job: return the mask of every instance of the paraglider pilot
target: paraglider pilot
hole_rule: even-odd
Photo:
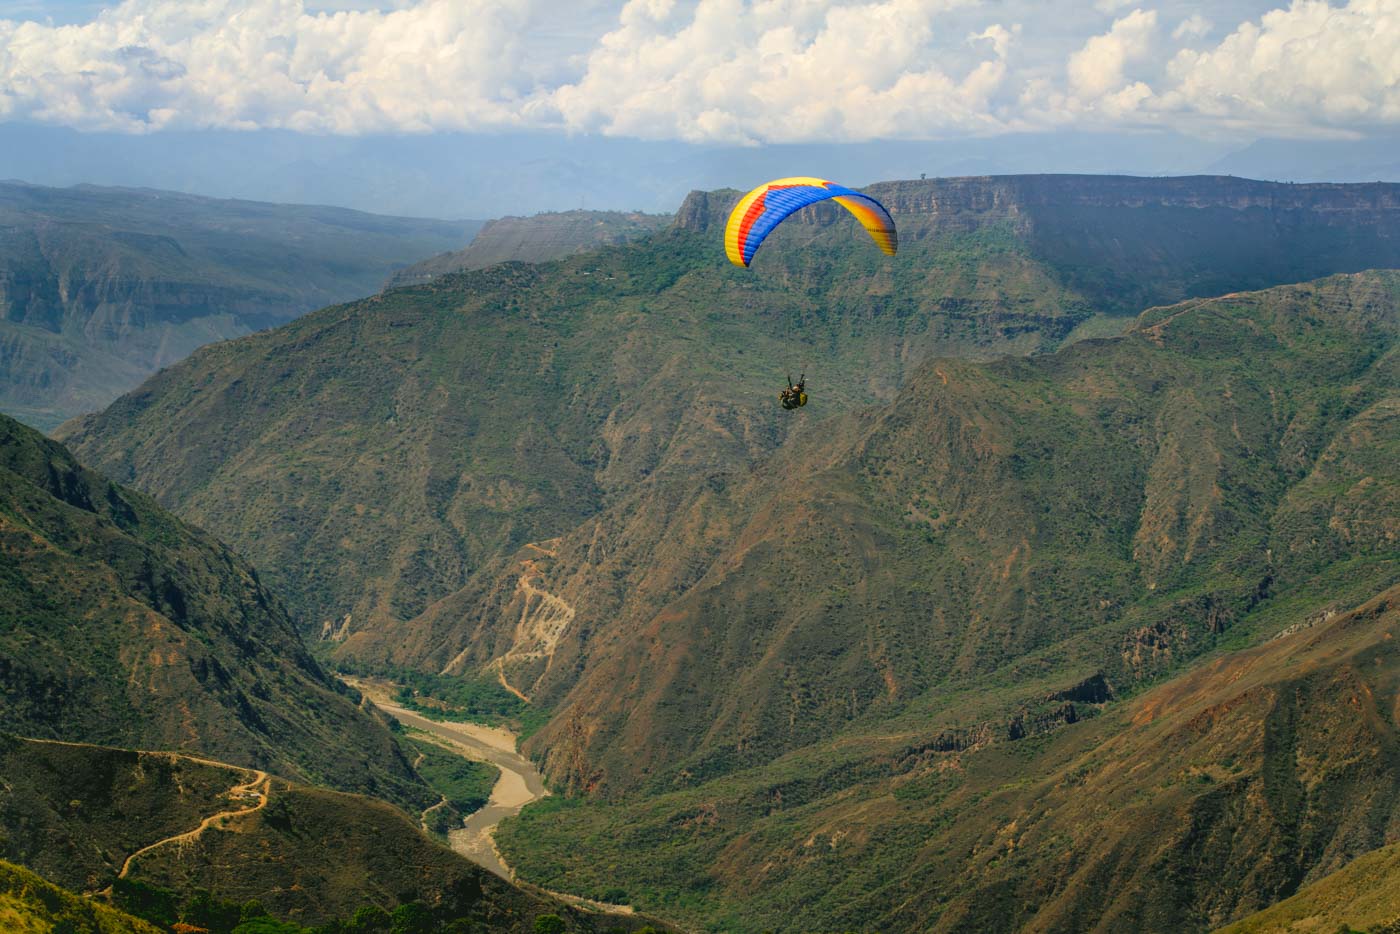
[[[790,375],[787,377],[788,387],[780,392],[780,401],[783,408],[789,410],[803,406],[807,403],[807,395],[805,391],[805,374],[802,374],[796,384],[792,383]]]

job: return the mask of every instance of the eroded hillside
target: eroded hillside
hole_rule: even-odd
[[[1400,756],[1392,701],[1397,687],[1400,592],[1392,588],[1355,608],[1277,612],[1268,618],[1283,634],[1253,649],[1222,655],[1127,702],[1113,702],[1111,685],[1096,679],[1039,696],[1062,711],[1059,723],[1040,732],[993,724],[957,733],[942,724],[972,721],[988,709],[975,687],[931,695],[903,718],[863,726],[764,765],[692,787],[612,804],[561,801],[532,809],[501,829],[502,846],[522,874],[557,888],[584,891],[620,874],[636,904],[735,931],[849,929],[1012,932],[1207,931],[1273,903],[1390,841],[1396,828]],[[1341,877],[1320,889],[1358,904],[1357,920],[1381,917],[1383,907]],[[1358,865],[1360,880],[1387,862]]]
[[[1399,557],[1400,359],[1400,277],[1378,272],[1153,310],[1122,338],[1078,344],[1053,355],[980,364],[951,360],[931,362],[895,404],[805,426],[761,467],[655,480],[609,506],[541,554],[528,550],[411,621],[395,639],[349,641],[398,661],[461,674],[500,665],[513,685],[556,713],[531,743],[555,780],[583,790],[668,787],[763,762],[854,722],[894,716],[926,692],[988,682],[1006,685],[1101,671],[1122,687],[1154,678],[1205,650],[1268,600],[1309,592],[1363,596],[1393,582]],[[552,635],[547,665],[530,655],[556,614],[533,593],[544,592],[571,611],[567,627]]]

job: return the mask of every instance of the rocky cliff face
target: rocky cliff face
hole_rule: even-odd
[[[1055,283],[1087,301],[1094,311],[1129,315],[1152,305],[1321,277],[1332,273],[1400,267],[1400,184],[1290,184],[1211,176],[1164,178],[1045,175],[953,178],[878,183],[866,189],[889,209],[898,224],[902,251],[920,251],[933,265],[959,263],[948,237],[1003,236],[1036,263],[1056,269]],[[677,214],[677,227],[718,235],[739,192],[692,192]],[[854,225],[839,207],[823,203],[801,211],[769,238],[772,245],[802,242],[801,228]]]
[[[1102,208],[1117,210],[1151,208],[1272,212],[1279,215],[1302,214],[1322,223],[1377,226],[1395,234],[1400,203],[1400,184],[1279,183],[1224,176],[1201,176],[1158,178],[1085,175],[1023,175],[943,178],[881,182],[864,189],[896,216],[930,216],[942,224],[956,223],[958,217],[1007,218],[1026,217],[1028,224],[1038,210]],[[676,214],[676,226],[702,231],[723,225],[741,191],[691,192]],[[825,215],[810,209],[799,213],[796,223],[821,223]]]

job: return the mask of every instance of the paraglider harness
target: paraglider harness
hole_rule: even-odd
[[[805,391],[805,374],[802,374],[795,386],[792,382],[790,375],[787,377],[788,387],[780,392],[780,401],[783,408],[788,410],[807,405],[807,395]]]

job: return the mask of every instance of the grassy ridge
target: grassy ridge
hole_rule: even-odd
[[[1361,856],[1334,873],[1307,886],[1295,895],[1265,910],[1221,929],[1219,934],[1281,934],[1292,931],[1343,932],[1347,934],[1392,934],[1400,929],[1400,846],[1392,845]]]
[[[39,876],[19,866],[0,860],[0,928],[10,934],[49,934],[54,931],[69,934],[157,934],[161,929],[143,920],[67,891],[46,881]]]
[[[607,927],[599,918],[516,888],[426,837],[406,814],[384,801],[271,779],[265,805],[242,815],[218,819],[194,837],[144,851],[131,862],[129,874],[116,887],[117,900],[140,914],[169,923],[186,914],[201,891],[215,893],[217,915],[254,901],[273,918],[308,927],[349,919],[364,907],[386,915],[414,902],[432,911],[431,932],[456,922],[455,930],[533,932],[535,918],[551,913],[564,919],[568,931],[591,932]],[[0,858],[33,867],[66,887],[94,892],[113,884],[129,857],[152,844],[196,828],[206,816],[249,807],[249,798],[230,798],[230,790],[248,781],[248,770],[176,755],[0,737]],[[614,924],[628,931],[645,926],[645,920],[620,918]]]

